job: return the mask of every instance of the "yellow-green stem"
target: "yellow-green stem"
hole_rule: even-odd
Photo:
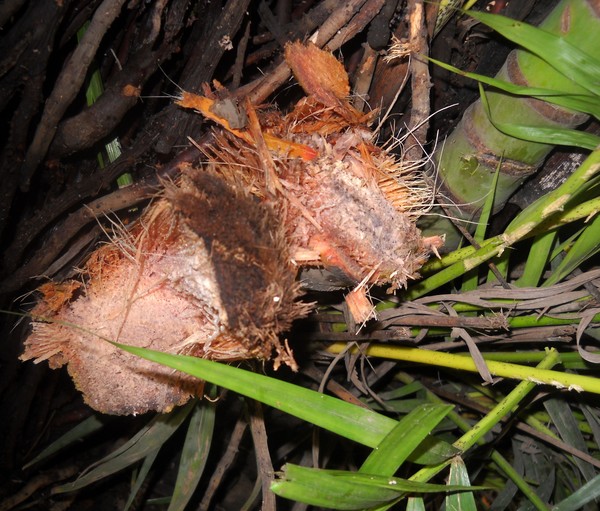
[[[544,384],[551,385],[557,388],[573,390],[580,392],[585,391],[600,394],[600,378],[596,378],[582,375],[553,371],[539,367],[535,368],[502,362],[494,361],[487,361],[486,363],[492,375],[501,377],[521,380],[535,384]],[[419,363],[473,372],[478,372],[476,365],[470,357],[440,352],[435,352],[417,348],[373,344],[363,350],[364,355]],[[327,349],[332,353],[339,353],[346,348],[346,343],[334,343]],[[560,355],[554,350],[550,350],[552,354]]]
[[[491,458],[499,468],[522,492],[539,511],[547,511],[546,505],[522,477],[522,476],[515,471],[511,465],[499,452],[494,449],[491,454]],[[471,425],[458,414],[452,411],[446,417],[451,420],[462,430],[467,434],[471,429]],[[437,396],[425,388],[427,399],[431,402],[437,404],[446,404]],[[415,381],[411,376],[405,373],[400,373],[396,375],[399,380],[407,384],[412,383]],[[482,445],[486,442],[480,437],[476,443]],[[412,477],[416,477],[426,469],[423,469]],[[443,469],[446,464],[440,464],[440,470]]]
[[[535,386],[533,382],[523,381],[510,393],[492,410],[485,416],[474,426],[470,428],[462,437],[455,441],[453,445],[464,452],[477,443],[481,441],[484,435],[488,432],[506,415],[516,407]],[[424,482],[428,481],[442,470],[452,461],[450,460],[440,464],[424,468],[420,470],[409,479]],[[541,363],[535,368],[539,371],[547,371],[559,361],[559,355],[556,350],[552,349],[547,351],[547,355]],[[548,508],[526,484],[524,487],[531,502],[540,510],[545,510]],[[504,468],[508,465],[502,457],[498,455],[493,458],[495,462]],[[513,470],[511,475],[517,475]]]

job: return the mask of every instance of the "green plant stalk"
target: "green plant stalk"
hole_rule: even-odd
[[[550,429],[545,426],[543,422],[547,423],[551,423],[552,421],[548,413],[538,412],[539,418],[530,413],[528,413],[524,410],[518,414],[520,419],[528,425],[540,433],[548,437],[562,442],[562,439]],[[576,419],[578,429],[583,433],[590,433],[591,428],[584,422],[586,420],[580,415],[579,417],[574,412],[573,415]],[[485,408],[488,413],[493,408],[488,401],[484,402],[480,401],[480,405]],[[487,389],[481,388],[480,390],[490,397],[490,394],[486,393]],[[566,456],[573,461],[574,457],[570,454]],[[498,399],[494,396],[490,398],[494,401]],[[560,358],[560,362],[563,363],[562,356]],[[597,448],[595,444],[593,448]]]
[[[442,286],[460,277],[472,269],[475,268],[503,252],[506,246],[501,237],[499,235],[494,241],[483,245],[479,249],[475,249],[469,257],[466,257],[441,270],[422,281],[412,286],[402,294],[402,301],[410,301],[425,295]]]
[[[504,134],[493,125],[480,100],[466,110],[462,120],[446,141],[443,151],[436,155],[438,172],[446,188],[443,193],[451,198],[459,207],[451,209],[457,218],[475,218],[491,187],[494,170],[501,157],[504,161],[496,192],[495,208],[496,212],[529,175],[536,171],[552,148],[552,143],[530,142]],[[491,117],[497,123],[551,128],[576,126],[586,119],[586,114],[576,114],[571,110],[549,105],[538,100],[511,95],[499,90],[492,90],[488,92]],[[554,34],[581,51],[598,58],[600,45],[597,37],[590,34],[600,34],[600,19],[586,0],[562,0],[540,25],[539,44],[546,45],[545,34]],[[578,80],[570,79],[552,66],[559,55],[548,57],[551,61],[547,62],[529,51],[515,49],[497,75],[498,79],[531,87],[550,89],[573,95],[589,96],[590,91],[578,84]],[[447,233],[447,246],[456,246],[457,242],[447,219],[421,223],[426,234]],[[492,25],[491,18],[503,19],[508,28],[504,35],[508,37],[513,33],[520,37],[529,37],[522,24],[502,17],[473,13],[474,18]],[[514,41],[522,42],[515,36]]]
[[[548,370],[543,368],[535,368],[502,362],[490,361],[486,363],[492,375],[506,378],[522,380],[534,384],[545,384],[555,386],[556,388],[590,392],[600,394],[600,378]],[[478,372],[475,364],[470,357],[409,347],[372,344],[361,351],[364,355],[424,364],[472,372]],[[337,354],[346,349],[346,343],[335,343],[328,347],[327,352]],[[559,354],[554,348],[547,351],[559,358]]]
[[[578,325],[582,319],[574,314],[567,313],[550,316],[545,316],[531,315],[510,317],[506,318],[509,329],[521,329],[554,326],[559,326]],[[485,309],[474,305],[458,303],[453,304],[453,309],[458,313],[472,312],[475,311],[479,312],[490,313],[490,309]],[[444,337],[448,335],[451,329],[447,328],[434,328],[432,327],[427,329],[429,337]],[[331,323],[333,332],[347,333],[347,325],[340,321],[340,323]],[[568,359],[570,363],[581,363],[576,367],[589,367],[583,364],[581,357],[577,354],[573,352],[574,360]],[[422,327],[415,327],[410,329],[410,333],[412,337],[416,337],[421,331]],[[497,301],[496,306],[509,308],[513,301],[507,301],[505,302]],[[593,317],[591,323],[596,324],[600,323],[600,313]],[[584,301],[590,301],[589,296],[580,301],[582,307],[586,305]],[[432,309],[439,304],[431,303]],[[460,295],[456,294],[457,299],[460,299]]]
[[[516,408],[516,407],[527,395],[535,387],[534,383],[523,381],[511,392],[491,411],[454,443],[453,445],[464,452],[483,439],[483,436],[489,432],[502,418]],[[412,476],[411,480],[426,482],[433,477],[447,466],[450,462],[445,462],[437,466],[425,467]],[[549,350],[545,359],[535,368],[539,371],[547,371],[559,361],[558,353],[554,350]],[[532,503],[540,510],[547,510],[547,506],[543,502],[528,486],[525,486],[526,494]],[[503,463],[503,458],[497,456],[494,462],[500,461],[502,467],[507,468],[508,462]],[[509,469],[512,476],[519,476],[511,469]]]
[[[532,235],[536,228],[556,214],[562,212],[566,205],[578,195],[581,190],[586,188],[586,184],[600,172],[600,149],[596,149],[586,159],[562,185],[539,199],[525,209],[511,222],[502,235],[477,249],[470,255],[420,282],[403,294],[403,300],[412,300],[424,295],[457,278],[473,268],[489,260],[528,236]]]
[[[509,225],[501,236],[506,248],[523,239],[544,222],[564,210],[565,206],[586,188],[586,184],[600,172],[600,149],[595,149],[562,185],[539,199],[522,211]]]
[[[538,363],[546,357],[546,351],[525,351],[523,352],[489,352],[491,353],[482,352],[483,358],[487,361],[498,361],[510,363],[516,363],[529,364]],[[568,368],[572,368],[593,367],[582,359],[578,352],[560,353],[561,363]],[[469,357],[469,353],[460,353],[455,356]],[[600,354],[600,351],[597,351],[592,354]]]
[[[510,463],[495,449],[493,449],[490,457],[498,467],[522,492],[539,511],[547,511],[547,507],[535,492],[523,478],[515,471]],[[467,435],[472,430],[472,426],[457,413],[452,411],[446,416],[451,420]],[[446,464],[439,464],[439,470],[424,479],[425,473],[430,467],[425,468],[415,474],[413,478],[423,478],[418,480],[427,481],[445,467]],[[423,386],[428,400],[435,404],[444,404],[444,401]],[[395,376],[401,381],[407,384],[416,382],[410,375],[400,372]],[[474,442],[484,446],[485,442],[481,436]],[[554,357],[546,356],[551,360],[547,362],[547,367],[553,367],[550,364]],[[513,392],[517,391],[516,388]]]
[[[542,433],[558,439],[561,438],[544,425],[551,422],[551,419],[547,411],[539,410],[534,413],[525,413],[526,421],[531,417],[532,423],[526,422],[530,425]],[[592,434],[592,428],[586,421],[585,416],[580,412],[574,410],[573,415],[576,419],[578,423],[578,429],[583,433],[588,434]],[[592,441],[594,451],[599,449],[599,445]]]
[[[564,225],[593,217],[600,212],[600,198],[596,198],[581,203],[557,213],[534,229],[523,239],[538,235],[541,235]],[[421,274],[426,275],[434,273],[450,266],[472,255],[477,249],[472,246],[467,246],[451,252],[439,259],[432,259],[425,264],[421,270]],[[483,241],[480,246],[499,242],[501,236],[496,236]]]

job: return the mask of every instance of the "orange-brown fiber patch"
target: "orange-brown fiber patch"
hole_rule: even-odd
[[[280,344],[278,334],[288,328],[293,320],[306,312],[306,306],[297,303],[298,289],[283,240],[283,234],[270,208],[242,191],[236,190],[213,173],[206,171],[190,171],[176,184],[167,185],[163,198],[156,200],[131,232],[124,232],[94,253],[81,273],[83,284],[78,291],[79,280],[58,284],[48,283],[41,289],[44,296],[32,312],[35,319],[22,359],[48,360],[51,368],[67,364],[69,373],[88,404],[99,411],[112,414],[136,414],[153,410],[165,412],[185,402],[200,389],[196,379],[121,351],[104,339],[171,353],[184,353],[212,359],[233,360],[254,357],[266,359],[275,351],[278,362],[294,364],[292,357]]]
[[[285,59],[299,83],[307,94],[327,106],[335,106],[337,99],[346,99],[350,93],[350,87],[348,77],[343,65],[330,53],[322,50],[312,43],[305,45],[298,41],[285,45]]]

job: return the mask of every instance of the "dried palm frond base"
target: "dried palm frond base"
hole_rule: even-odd
[[[153,203],[132,232],[124,233],[94,253],[82,271],[82,280],[61,284],[47,283],[39,289],[45,295],[32,312],[34,323],[22,359],[48,360],[52,368],[67,364],[69,373],[88,404],[99,411],[112,414],[135,414],[153,410],[165,412],[186,401],[199,390],[196,379],[123,352],[112,345],[106,339],[167,352],[183,353],[216,360],[231,360],[252,358],[267,359],[276,351],[275,363],[295,364],[292,355],[280,342],[278,335],[287,329],[293,320],[307,312],[309,307],[296,301],[299,293],[282,232],[271,208],[228,184],[211,172],[191,170],[176,184],[166,184],[164,197]]]
[[[104,413],[123,414],[170,410],[198,391],[194,379],[119,351],[105,339],[167,352],[184,353],[215,360],[268,359],[275,353],[275,364],[295,365],[292,355],[278,336],[310,308],[298,302],[299,285],[295,280],[297,267],[330,267],[356,285],[347,302],[357,324],[374,316],[367,293],[369,286],[386,284],[391,292],[417,276],[419,268],[442,241],[438,238],[422,238],[414,222],[432,200],[428,186],[389,151],[376,147],[368,126],[372,116],[358,111],[348,102],[349,84],[344,68],[330,53],[297,43],[286,47],[286,59],[307,94],[287,116],[271,108],[257,112],[248,100],[241,111],[230,98],[219,98],[208,90],[205,97],[183,92],[179,105],[197,110],[226,129],[215,132],[215,143],[207,149],[208,169],[185,171],[178,184],[166,184],[163,197],[150,206],[135,229],[96,251],[83,270],[82,280],[41,286],[42,299],[32,312],[35,319],[22,359],[48,360],[52,368],[66,364],[75,383],[91,406]]]
[[[414,162],[405,163],[390,151],[376,146],[369,125],[373,115],[360,113],[347,100],[350,90],[347,74],[342,65],[329,53],[309,44],[287,44],[285,55],[291,69],[308,96],[298,102],[290,113],[284,116],[272,108],[257,111],[247,100],[244,106],[248,123],[244,129],[238,122],[233,129],[231,116],[217,114],[222,100],[208,90],[205,97],[183,92],[177,103],[186,108],[193,108],[226,129],[216,131],[214,144],[205,151],[217,170],[226,180],[278,204],[292,256],[298,265],[333,268],[358,285],[354,295],[363,294],[363,300],[352,299],[349,305],[358,324],[371,317],[371,307],[352,307],[354,303],[368,303],[366,293],[370,285],[387,285],[390,293],[418,276],[418,270],[443,241],[440,237],[422,238],[415,221],[432,204],[432,190],[414,168]]]

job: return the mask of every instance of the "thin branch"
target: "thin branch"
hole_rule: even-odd
[[[410,119],[408,123],[408,131],[417,143],[407,150],[406,159],[410,161],[416,161],[423,157],[422,147],[427,143],[427,133],[429,125],[428,119],[431,111],[430,98],[431,81],[427,62],[425,58],[429,53],[427,38],[427,30],[425,20],[424,0],[409,0],[409,44],[412,56],[410,63],[411,70],[412,106]]]
[[[43,160],[54,137],[59,122],[80,90],[84,82],[87,71],[107,30],[119,14],[126,0],[105,0],[97,10],[83,38],[76,48],[57,79],[52,92],[46,103],[43,114],[21,169],[21,188],[24,192],[29,189],[31,177]]]
[[[270,487],[274,479],[274,471],[269,450],[262,406],[260,402],[250,399],[245,399],[249,410],[251,432],[255,449],[258,472],[262,485],[262,502],[261,511],[276,511],[275,493],[271,492]]]
[[[207,511],[213,498],[219,487],[225,474],[232,464],[238,452],[240,443],[248,424],[242,414],[238,420],[229,439],[226,451],[220,460],[210,480],[206,491],[199,507],[199,511]]]

